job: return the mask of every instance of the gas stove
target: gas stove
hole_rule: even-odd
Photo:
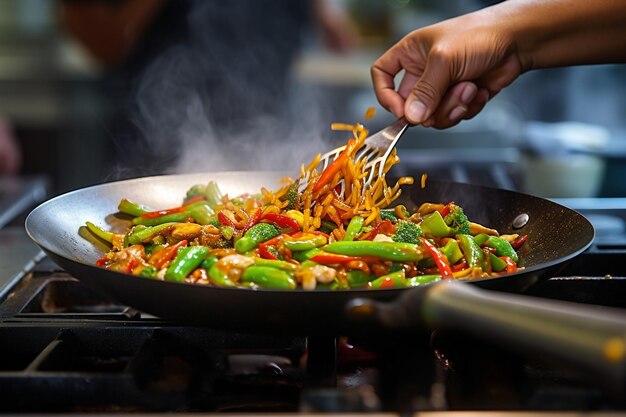
[[[512,351],[488,341],[453,332],[419,330],[389,337],[304,337],[249,334],[189,326],[160,319],[102,296],[56,266],[31,243],[20,227],[6,227],[0,231],[4,247],[0,259],[0,403],[4,412],[63,413],[233,412],[250,414],[269,413],[327,413],[344,414],[356,412],[429,415],[450,413],[498,415],[514,411],[540,415],[548,411],[562,411],[564,415],[580,413],[626,412],[623,387],[610,387],[572,366],[528,352]],[[598,234],[591,248],[574,260],[558,275],[528,290],[532,296],[571,301],[605,307],[626,308],[626,277],[622,264],[626,254],[626,199],[596,199],[559,202],[581,211],[593,221]]]

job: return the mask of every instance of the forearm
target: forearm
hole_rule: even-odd
[[[585,64],[594,64],[616,62],[626,62],[626,1],[622,0],[510,0],[484,11],[490,13],[495,22],[510,34],[520,60],[525,70],[540,68]]]

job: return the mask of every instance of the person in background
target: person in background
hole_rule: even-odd
[[[473,117],[481,111],[488,101],[522,74],[533,69],[585,64],[626,62],[626,0],[583,1],[579,0],[508,0],[493,6],[416,30],[406,36],[382,55],[372,66],[371,72],[375,93],[381,105],[397,117],[405,116],[409,122],[427,127],[446,128]],[[395,86],[394,77],[403,70],[406,71],[399,85]]]
[[[8,120],[0,114],[0,175],[14,175],[19,172],[22,162],[22,158],[20,149],[14,136],[12,128]]]

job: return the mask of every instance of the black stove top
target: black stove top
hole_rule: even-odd
[[[452,332],[428,332],[417,329],[411,334],[386,338],[312,338],[243,334],[171,323],[116,303],[91,290],[44,258],[25,274],[0,304],[0,394],[4,410],[14,412],[210,412],[227,411],[251,413],[273,412],[390,412],[470,410],[515,410],[538,411],[554,410],[589,411],[626,410],[623,396],[577,369],[528,352],[522,353],[501,348],[487,341]],[[626,308],[626,278],[616,274],[620,255],[594,248],[569,265],[562,276],[553,278],[528,290],[531,295],[615,307]],[[597,271],[591,275],[579,276],[580,269]],[[601,270],[615,275],[600,275]]]

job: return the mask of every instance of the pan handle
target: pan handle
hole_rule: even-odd
[[[621,386],[625,380],[626,360],[626,314],[621,310],[491,291],[458,281],[444,281],[439,283],[406,291],[400,298],[391,303],[382,303],[367,299],[353,299],[348,306],[349,319],[363,322],[373,320],[390,329],[406,329],[420,324],[432,329],[453,328],[519,348],[531,349],[535,352],[542,352],[584,367],[613,383]]]

